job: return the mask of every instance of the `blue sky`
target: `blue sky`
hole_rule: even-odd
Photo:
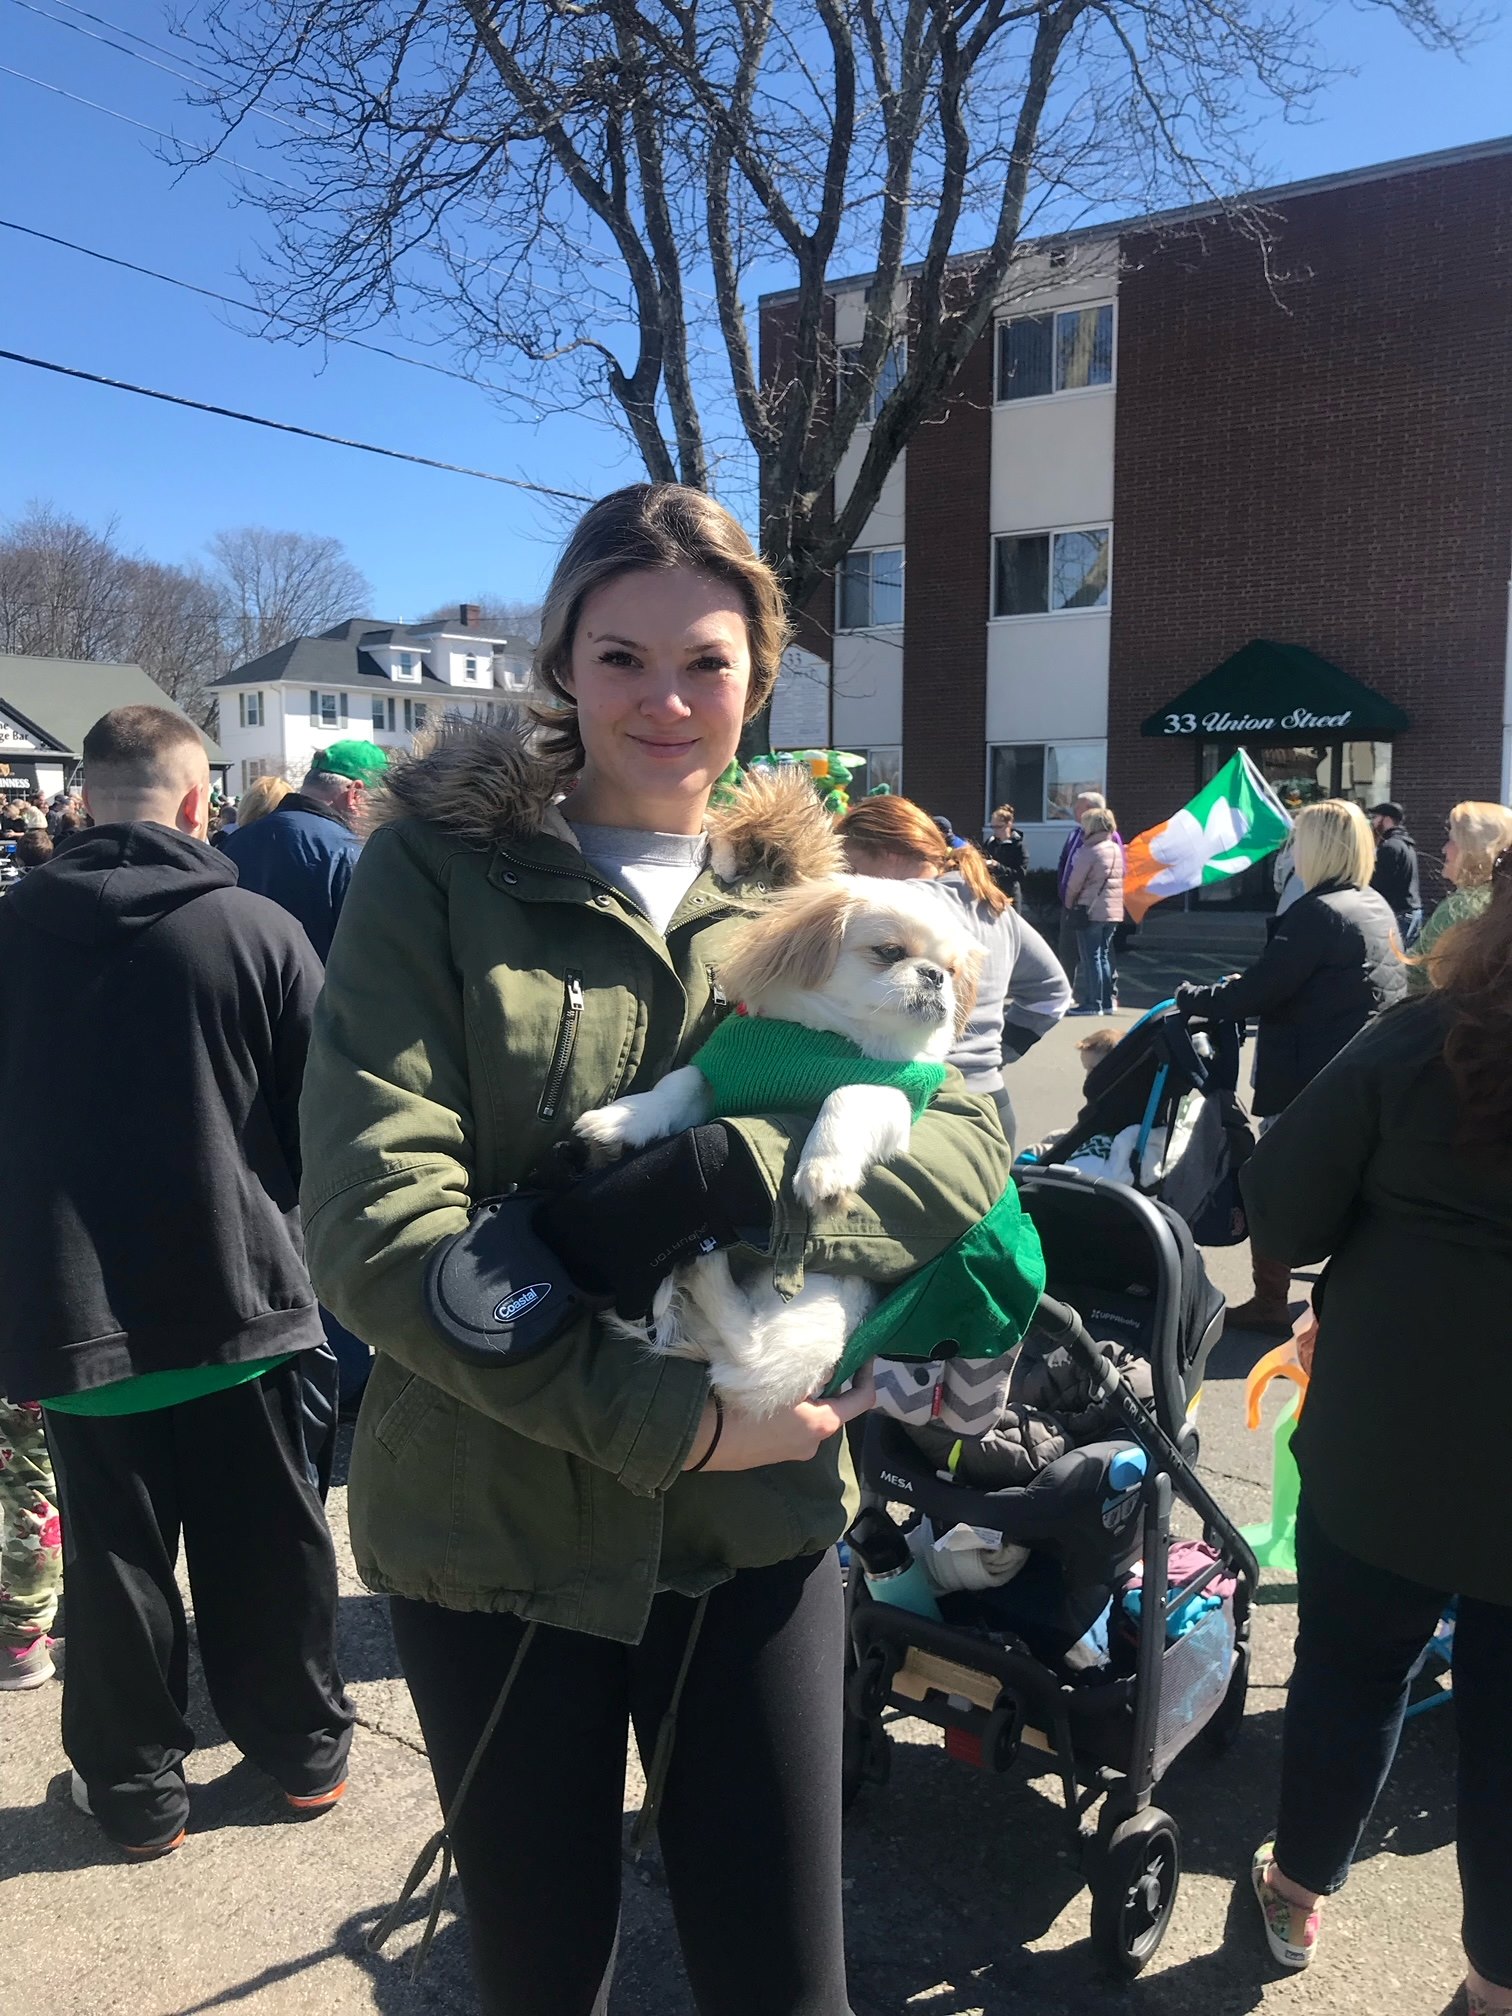
[[[38,497],[99,526],[114,518],[122,542],[165,560],[194,560],[217,528],[249,522],[337,535],[374,586],[373,614],[396,617],[489,590],[526,598],[538,592],[560,531],[536,503],[500,487],[283,437],[0,362],[0,518]],[[508,421],[477,389],[340,345],[302,348],[241,335],[216,305],[0,229],[0,346],[182,394],[452,461],[596,493],[639,472],[613,437],[581,420],[557,419],[533,428]],[[0,215],[234,295],[266,225],[214,171],[174,180],[151,135],[0,70]],[[1308,125],[1261,124],[1257,146],[1280,181],[1497,137],[1511,125],[1512,19],[1504,16],[1467,62],[1425,53],[1385,13],[1340,7],[1323,21],[1324,56],[1357,72],[1331,86]],[[154,126],[190,136],[205,130],[173,79],[8,0],[0,0],[0,62]],[[157,0],[88,0],[95,13],[164,42],[172,39]]]

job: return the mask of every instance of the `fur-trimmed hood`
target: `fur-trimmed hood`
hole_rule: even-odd
[[[366,826],[370,831],[408,815],[444,829],[482,851],[504,841],[546,836],[576,848],[578,844],[559,803],[573,783],[571,769],[542,750],[536,732],[517,722],[451,722],[414,753],[393,759],[382,789],[370,792]],[[774,888],[845,871],[843,849],[808,777],[794,765],[752,773],[725,804],[711,808],[707,821],[713,872],[727,884],[753,880]]]

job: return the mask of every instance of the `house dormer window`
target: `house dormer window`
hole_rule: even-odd
[[[469,654],[464,657],[464,677],[470,681],[475,681],[479,675],[479,665],[477,655]]]
[[[394,678],[414,681],[420,678],[420,667],[418,655],[409,651],[401,651],[396,654],[394,664]]]

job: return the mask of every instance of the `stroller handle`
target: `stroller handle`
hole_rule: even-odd
[[[1073,1307],[1043,1294],[1032,1326],[1058,1346],[1065,1345],[1091,1377],[1094,1393],[1118,1413],[1131,1437],[1169,1473],[1178,1491],[1223,1541],[1232,1558],[1238,1563],[1251,1590],[1258,1586],[1259,1568],[1252,1549],[1206,1488],[1194,1468],[1151,1411],[1137,1399],[1102,1352]]]

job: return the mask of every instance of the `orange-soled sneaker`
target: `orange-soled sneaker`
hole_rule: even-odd
[[[323,1792],[311,1795],[300,1795],[284,1792],[285,1804],[291,1812],[301,1817],[311,1817],[331,1810],[345,1795],[348,1781],[344,1778],[339,1784]]]
[[[131,1844],[118,1841],[111,1837],[113,1843],[128,1860],[143,1862],[161,1858],[173,1852],[183,1845],[186,1839],[186,1830],[182,1828],[171,1839],[155,1844]],[[71,1800],[76,1809],[91,1819],[96,1818],[91,1807],[85,1783],[76,1770],[71,1773]]]

